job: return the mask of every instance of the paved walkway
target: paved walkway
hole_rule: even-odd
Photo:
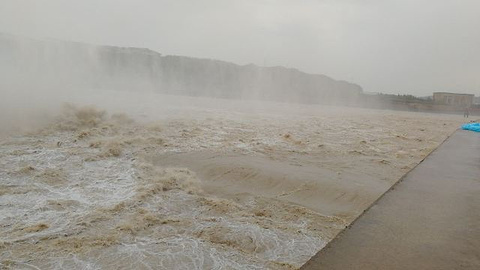
[[[445,142],[380,199],[348,228],[301,268],[304,269],[480,269],[480,133],[458,130]]]

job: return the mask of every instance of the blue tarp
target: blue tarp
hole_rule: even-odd
[[[464,124],[462,127],[463,130],[469,130],[477,132],[480,132],[480,123],[471,123],[467,124]]]

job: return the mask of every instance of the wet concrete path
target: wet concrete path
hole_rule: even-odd
[[[458,130],[380,199],[348,228],[303,266],[302,269],[474,269],[480,269],[480,133]]]

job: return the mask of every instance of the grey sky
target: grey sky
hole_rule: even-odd
[[[480,96],[480,0],[252,0],[174,0],[170,1],[150,0],[0,0],[0,31],[27,36],[46,37],[100,44],[151,48],[161,53],[225,60],[241,64],[253,63],[268,66],[279,65],[297,68],[310,73],[319,73],[360,84],[367,91],[428,95],[435,91],[469,92]]]

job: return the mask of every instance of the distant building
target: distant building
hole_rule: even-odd
[[[457,93],[439,92],[434,92],[433,95],[433,100],[435,104],[447,105],[455,107],[459,107],[468,108],[473,104],[474,99],[474,95],[472,94],[461,94]]]
[[[479,97],[475,97],[473,103],[475,105],[480,105],[480,95]]]

